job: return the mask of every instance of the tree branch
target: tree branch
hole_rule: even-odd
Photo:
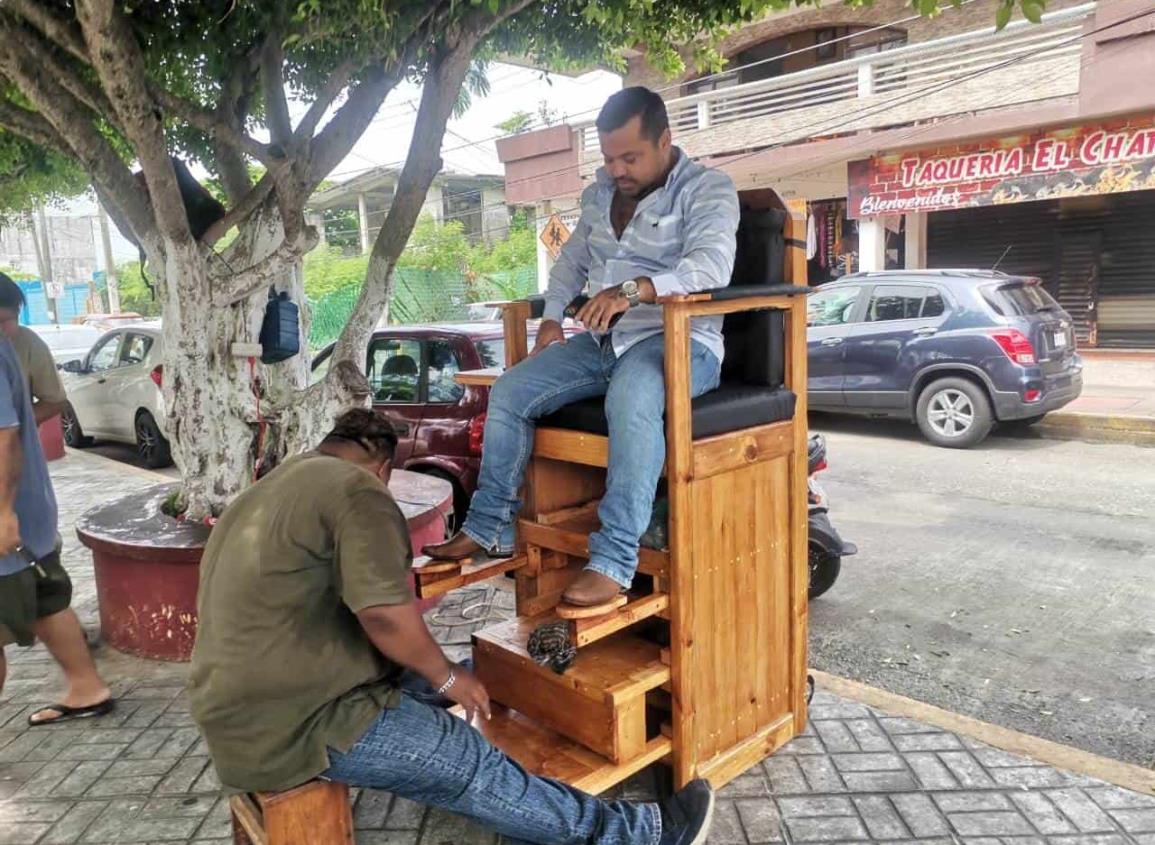
[[[211,246],[218,242],[231,228],[247,218],[263,204],[274,186],[272,174],[267,172],[256,185],[249,190],[224,217],[215,223],[207,230],[202,238],[204,244]]]
[[[30,111],[8,101],[0,100],[0,126],[13,133],[22,137],[31,142],[56,151],[70,158],[74,153],[49,122],[36,112]]]
[[[321,118],[336,98],[349,82],[352,75],[357,66],[353,61],[346,61],[341,64],[329,77],[318,92],[315,100],[294,132],[294,144],[303,145],[311,141],[317,126]]]
[[[5,5],[6,11],[16,14],[31,24],[54,43],[85,64],[89,64],[89,58],[80,28],[75,21],[58,18],[40,4],[29,0],[6,0]]]
[[[0,52],[0,71],[16,86],[53,130],[55,139],[64,145],[70,156],[78,160],[96,184],[103,189],[128,227],[121,230],[143,243],[152,234],[154,223],[148,194],[139,184],[109,142],[94,125],[86,108],[66,90],[26,51],[24,39],[19,38],[20,27],[13,26],[5,16],[0,16],[0,36],[7,47]],[[8,111],[7,116],[31,131],[43,132],[42,126],[19,112]]]
[[[256,261],[250,266],[231,274],[227,291],[223,290],[213,296],[213,305],[222,308],[228,307],[272,286],[281,279],[286,267],[292,265],[303,255],[315,247],[318,237],[313,229],[309,228],[302,231],[301,236],[293,240],[286,239],[272,252]]]
[[[268,33],[261,52],[260,61],[261,82],[264,94],[266,117],[272,142],[285,150],[291,142],[293,135],[287,100],[285,95],[284,74],[283,28],[279,23]],[[279,11],[283,14],[283,9],[278,3]]]
[[[389,301],[394,268],[422,209],[427,192],[441,166],[440,149],[448,121],[469,68],[476,40],[468,37],[459,40],[456,47],[435,60],[426,76],[408,156],[399,176],[392,204],[372,249],[367,277],[356,305],[337,343],[333,360],[362,360],[364,346]]]
[[[192,242],[192,234],[172,163],[166,146],[162,117],[149,93],[146,68],[137,41],[114,0],[78,0],[76,5],[78,18],[93,60],[93,65],[111,99],[129,141],[140,162],[152,201],[156,223],[162,235],[172,243],[181,244]]]
[[[256,159],[268,167],[273,166],[278,160],[271,153],[268,147],[235,127],[227,120],[210,110],[177,95],[157,85],[148,85],[148,93],[163,110],[205,133],[210,139],[226,144]]]

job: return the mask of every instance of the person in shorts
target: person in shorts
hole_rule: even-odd
[[[101,715],[111,711],[114,703],[108,688],[98,674],[76,614],[70,609],[72,583],[61,565],[56,502],[39,437],[28,384],[8,336],[10,325],[18,319],[21,303],[0,290],[0,693],[6,680],[7,664],[2,649],[14,643],[25,647],[40,639],[63,670],[68,688],[58,703],[41,708],[29,716],[30,725],[41,725]]]

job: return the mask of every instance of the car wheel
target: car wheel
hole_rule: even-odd
[[[827,592],[833,585],[839,576],[841,567],[841,557],[829,552],[816,542],[810,542],[808,550],[809,578],[808,599],[813,600]]]
[[[68,447],[78,449],[87,448],[93,444],[93,439],[84,435],[79,421],[72,406],[67,404],[61,414],[61,422],[64,442]]]
[[[152,415],[148,411],[143,411],[138,414],[136,421],[136,440],[138,455],[141,460],[148,468],[155,469],[165,468],[172,464],[170,444],[161,433]]]
[[[989,400],[981,387],[964,378],[944,378],[931,383],[920,394],[916,409],[917,422],[925,437],[933,444],[949,448],[970,448],[985,440],[994,423]]]

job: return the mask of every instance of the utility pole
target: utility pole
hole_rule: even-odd
[[[40,245],[38,251],[41,280],[48,306],[49,315],[54,323],[59,323],[59,301],[52,295],[55,291],[50,241],[47,219],[42,205],[37,208],[37,217],[39,224]]]
[[[104,257],[109,310],[113,314],[119,314],[121,310],[118,283],[112,249],[107,215],[103,206],[98,204],[98,217]]]

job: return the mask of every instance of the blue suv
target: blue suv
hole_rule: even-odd
[[[1078,397],[1082,389],[1082,361],[1076,352],[1073,320],[1047,292],[1039,279],[979,270],[914,270],[857,273],[816,289],[808,299],[809,404],[812,410],[915,420],[928,441],[943,447],[970,448],[983,441],[996,423],[1028,426]]]

